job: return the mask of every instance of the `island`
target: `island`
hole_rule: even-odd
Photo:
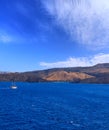
[[[98,64],[93,66],[87,67],[77,67],[59,68],[55,68],[43,70],[32,71],[24,72],[0,72],[0,81],[7,81],[24,82],[63,82],[80,83],[94,83],[105,84],[109,84],[109,63],[101,63],[103,64]]]

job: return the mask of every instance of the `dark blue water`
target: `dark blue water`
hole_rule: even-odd
[[[1,84],[0,82],[0,130],[109,130],[109,85],[100,85],[82,84],[60,83],[17,83],[18,89],[14,90],[13,90],[8,87],[12,84],[10,83],[6,83],[2,82]]]

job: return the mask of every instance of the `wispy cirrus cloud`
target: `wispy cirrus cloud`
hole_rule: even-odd
[[[6,34],[2,34],[1,32],[0,37],[0,43],[8,43],[13,42],[13,38],[10,36]]]
[[[99,54],[89,57],[80,57],[74,58],[76,57],[71,57],[68,59],[64,61],[60,61],[51,63],[45,62],[40,62],[40,66],[47,68],[51,68],[64,67],[78,67],[82,66],[80,67],[89,66],[95,65],[99,63],[109,63],[109,54],[105,54],[101,53],[103,54]]]
[[[44,6],[50,15],[55,19],[57,24],[61,27],[70,35],[72,39],[79,43],[92,48],[93,49],[95,49],[100,48],[98,49],[106,48],[109,43],[109,1],[107,0],[45,0],[41,2],[43,2]]]
[[[10,33],[7,31],[2,31],[4,30],[0,31],[0,43],[5,44],[23,44],[21,43],[25,44],[26,43],[27,44],[29,42],[30,43],[34,42],[32,41],[36,42],[37,40],[36,36],[35,39],[33,36],[32,38],[21,35],[18,35],[15,33],[16,34]],[[27,41],[28,41],[28,42],[27,42]]]

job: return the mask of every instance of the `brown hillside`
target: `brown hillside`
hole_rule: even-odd
[[[88,74],[76,72],[72,72],[60,71],[56,71],[58,72],[53,72],[49,74],[47,74],[49,75],[42,78],[48,81],[72,81],[81,80],[89,78],[90,78],[94,77],[89,75]]]

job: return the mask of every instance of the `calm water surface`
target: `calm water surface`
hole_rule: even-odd
[[[18,89],[14,90],[13,90],[8,87],[12,84],[10,83],[1,82],[0,85],[0,130],[109,130],[109,85],[100,85],[82,84],[60,83],[17,83]]]

